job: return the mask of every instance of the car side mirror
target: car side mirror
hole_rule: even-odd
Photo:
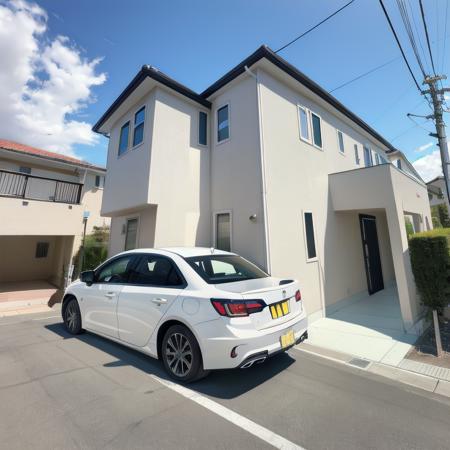
[[[95,272],[91,270],[87,270],[89,271],[84,271],[81,273],[80,280],[90,286],[94,283],[95,277]]]

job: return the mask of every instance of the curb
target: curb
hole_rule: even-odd
[[[310,344],[304,343],[294,347],[298,351],[316,356],[336,362],[344,365],[387,378],[430,392],[450,398],[450,369],[441,368],[427,364],[407,360],[403,360],[398,367],[372,361],[336,351],[314,346]],[[418,364],[409,364],[410,362]],[[442,375],[442,378],[437,375]]]

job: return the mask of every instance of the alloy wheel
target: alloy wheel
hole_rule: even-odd
[[[178,377],[183,377],[187,375],[191,369],[193,360],[193,355],[191,345],[186,336],[180,333],[172,333],[167,340],[165,351],[168,365],[171,371]]]
[[[70,331],[74,331],[76,328],[77,324],[78,316],[76,308],[75,303],[74,301],[71,301],[67,307],[66,314],[66,322],[68,327]]]

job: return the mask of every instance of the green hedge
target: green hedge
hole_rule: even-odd
[[[450,229],[437,228],[430,231],[413,234],[409,242],[409,246],[412,268],[417,288],[420,294],[423,304],[432,309],[440,310],[449,303],[449,290],[450,256],[449,252],[450,246]]]

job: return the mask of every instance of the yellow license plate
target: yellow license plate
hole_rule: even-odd
[[[290,331],[280,337],[280,339],[281,347],[284,348],[294,345],[295,341],[295,337],[294,332],[295,331],[291,330]]]
[[[290,313],[289,312],[289,300],[285,300],[276,304],[270,305],[270,310],[272,318],[272,319],[276,319],[285,316]]]

